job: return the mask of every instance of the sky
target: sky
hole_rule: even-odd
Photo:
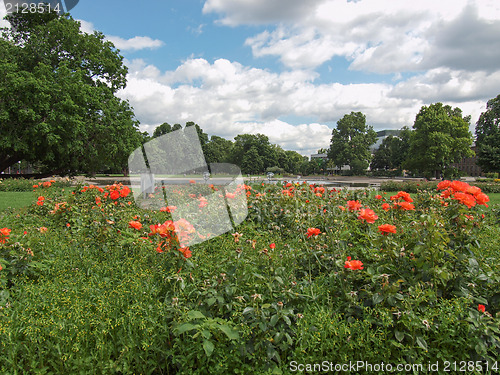
[[[481,112],[485,111],[487,101],[500,94],[500,2],[496,0],[180,0],[150,0],[141,2],[128,0],[81,0],[70,12],[85,32],[100,31],[119,49],[129,70],[126,88],[117,94],[132,105],[141,130],[151,132],[163,122],[184,124],[189,121],[199,124],[206,133],[232,139],[239,134],[266,134],[271,142],[309,156],[321,148],[329,148],[332,130],[339,119],[353,111],[365,113],[367,122],[376,130],[395,129],[413,125],[416,115],[422,106],[438,102],[461,108],[464,115],[471,115],[471,133]],[[5,15],[5,8],[0,0],[0,16]]]

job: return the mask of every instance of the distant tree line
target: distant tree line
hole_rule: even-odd
[[[319,172],[316,168],[318,166],[309,162],[309,158],[301,155],[295,151],[287,151],[282,149],[279,145],[271,144],[268,137],[262,134],[245,134],[237,135],[233,141],[214,135],[210,137],[205,133],[199,125],[192,122],[186,122],[185,127],[195,126],[207,164],[216,163],[230,163],[239,166],[243,174],[261,174],[266,172],[281,173],[304,174]],[[178,130],[183,129],[182,125],[176,124],[172,125],[166,122],[156,127],[152,136],[144,138],[144,142],[163,135]]]
[[[373,154],[369,150],[376,142],[376,134],[371,126],[367,126],[365,116],[359,112],[353,112],[344,116],[333,130],[328,156],[328,170],[338,169],[342,166],[349,166],[352,174],[364,174],[369,164],[372,171],[399,171],[406,170],[415,175],[435,178],[457,176],[458,172],[452,165],[467,157],[475,156],[470,146],[475,142],[477,151],[478,165],[486,172],[500,172],[500,95],[487,102],[487,109],[480,117],[476,124],[476,136],[475,141],[469,129],[471,117],[463,115],[461,109],[437,103],[422,107],[416,117],[412,128],[403,127],[397,136],[391,135],[387,136]]]
[[[54,12],[17,13],[6,16],[12,27],[0,29],[0,172],[21,162],[28,163],[40,172],[48,174],[94,174],[98,172],[127,172],[128,157],[132,152],[150,139],[183,128],[180,124],[171,125],[166,122],[157,127],[152,135],[139,131],[139,125],[128,102],[117,97],[116,93],[126,85],[127,69],[119,52],[101,33],[85,34],[80,29],[80,24],[68,15],[61,16]],[[372,156],[371,147],[376,143],[376,134],[361,112],[351,112],[340,119],[332,133],[329,149],[317,150],[328,155],[328,161],[318,157],[311,160],[295,151],[288,151],[275,144],[271,144],[268,137],[262,134],[241,134],[230,140],[214,135],[210,137],[194,121],[185,124],[196,128],[207,163],[231,163],[240,167],[244,174],[261,174],[267,172],[307,175],[323,174],[348,165],[352,174],[364,174],[369,166],[376,171],[407,170],[414,174],[427,177],[449,176],[456,172],[451,165],[472,154],[471,147],[474,140],[469,128],[470,116],[463,116],[461,110],[441,103],[421,107],[411,129],[405,126],[397,136],[387,136]],[[486,110],[476,123],[476,144],[478,163],[485,172],[500,172],[500,95],[488,101]]]

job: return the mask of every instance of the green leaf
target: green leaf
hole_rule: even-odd
[[[254,311],[254,308],[252,307],[247,307],[243,310],[242,314],[246,314]]]
[[[259,325],[259,327],[263,333],[264,332],[268,330],[266,329],[268,329],[267,324],[263,323],[265,322],[260,322]]]
[[[238,332],[234,330],[230,327],[226,325],[220,325],[219,328],[222,332],[226,334],[227,337],[231,340],[236,340],[240,337],[239,336]]]
[[[212,297],[208,299],[207,302],[208,306],[211,306],[216,302],[216,298]]]
[[[275,326],[279,319],[279,316],[276,314],[272,316],[270,320],[270,324],[271,326]]]
[[[267,304],[263,304],[261,307],[261,308],[266,309],[270,308],[271,306],[271,304],[265,303]]]
[[[395,332],[395,336],[398,341],[401,342],[404,338],[405,334],[403,332],[396,330]]]
[[[210,357],[213,352],[214,348],[214,344],[210,341],[208,340],[204,340],[203,345],[203,347],[207,356]]]
[[[198,326],[188,323],[184,323],[179,326],[178,326],[176,330],[179,335],[185,332],[190,331],[196,328]]]
[[[372,297],[372,301],[374,305],[379,303],[383,301],[384,299],[384,298],[381,294],[377,293],[375,293]]]
[[[204,319],[205,317],[205,315],[199,311],[193,310],[192,310],[187,313],[187,315],[192,319]]]
[[[282,370],[278,367],[277,366],[275,367],[274,368],[272,372],[272,375],[281,375],[283,374]]]
[[[289,317],[285,315],[286,316],[283,316],[284,321],[286,322],[289,327],[291,325],[291,321]]]
[[[428,350],[427,345],[427,344],[424,338],[420,336],[417,336],[416,341],[419,347],[427,351]]]

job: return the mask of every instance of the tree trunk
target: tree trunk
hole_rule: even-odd
[[[19,158],[16,156],[10,156],[6,155],[1,157],[0,158],[0,172],[4,171],[5,170],[11,166],[15,164],[19,161]]]

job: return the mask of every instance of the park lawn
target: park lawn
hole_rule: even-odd
[[[34,192],[0,192],[0,212],[8,208],[21,208],[29,206],[35,198]]]

